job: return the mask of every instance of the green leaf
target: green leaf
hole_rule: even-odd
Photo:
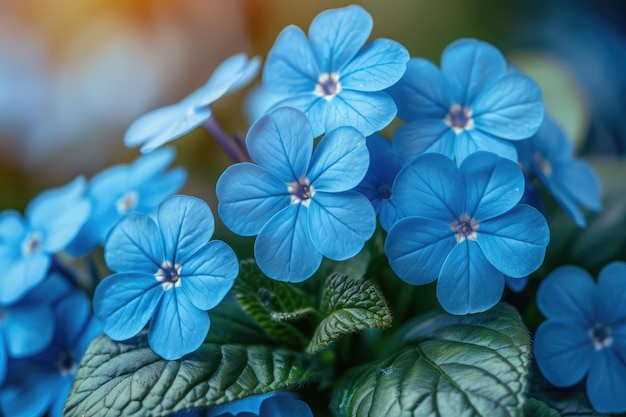
[[[209,311],[211,321],[211,325],[209,333],[207,337],[208,342],[224,344],[230,343],[253,344],[271,344],[273,341],[259,325],[241,307],[230,293],[217,307]]]
[[[544,402],[540,400],[533,398],[528,398],[524,411],[525,411],[525,416],[540,417],[562,417],[559,413]]]
[[[187,409],[215,405],[262,393],[288,389],[320,376],[320,368],[313,357],[299,353],[257,345],[248,345],[205,343],[195,352],[175,361],[168,361],[161,358],[150,349],[145,331],[127,343],[114,342],[103,334],[93,341],[82,359],[64,409],[64,417],[108,417],[121,416],[152,417],[167,416],[174,412]]]
[[[240,267],[240,273],[232,290],[235,297],[244,311],[254,319],[269,336],[291,348],[298,349],[306,346],[308,340],[297,327],[288,322],[299,320],[316,312],[306,295],[290,284],[274,280],[265,276],[253,261],[242,261]]]
[[[388,328],[391,324],[392,318],[391,313],[381,292],[373,282],[362,279],[352,279],[347,276],[335,274],[328,278],[323,292],[320,310],[324,318],[317,327],[310,343],[307,348],[307,353],[314,353],[324,349],[343,334],[354,333],[373,328]]]
[[[469,416],[500,417],[523,416],[530,347],[528,333],[516,310],[507,304],[501,304],[484,313],[464,316],[453,316],[443,312],[430,313],[414,320],[401,329],[399,338],[403,343],[397,352],[391,354],[384,360],[363,366],[348,372],[339,387],[334,392],[331,406],[336,416],[376,417],[381,416],[446,417]]]

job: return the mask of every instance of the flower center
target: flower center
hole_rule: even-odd
[[[317,83],[314,90],[314,94],[318,96],[322,97],[329,101],[338,94],[340,93],[341,89],[341,85],[339,82],[339,73],[326,73],[320,75]]]
[[[23,241],[21,245],[22,253],[25,256],[29,255],[39,250],[41,245],[42,237],[41,233],[37,231],[29,233]]]
[[[461,107],[457,104],[453,103],[449,111],[444,120],[445,123],[452,128],[453,131],[457,134],[464,130],[470,130],[474,128],[474,122],[472,118],[472,113],[470,107]]]
[[[310,204],[311,199],[315,194],[315,190],[306,177],[302,177],[298,180],[287,184],[287,189],[291,197],[291,203],[298,203],[302,202],[307,208]]]
[[[544,175],[549,176],[552,174],[552,167],[549,161],[542,156],[539,152],[534,153],[534,158],[539,167],[543,173]]]
[[[392,196],[392,188],[389,186],[385,184],[378,186],[378,197],[382,200],[390,200]]]
[[[138,202],[139,196],[137,192],[132,190],[127,192],[116,201],[116,207],[119,214],[123,215],[136,207]]]
[[[72,352],[68,351],[62,351],[57,357],[56,364],[58,369],[59,369],[62,376],[72,375],[76,373],[77,368],[77,364],[74,360],[74,356]]]
[[[593,343],[596,350],[597,351],[601,350],[602,348],[611,346],[613,342],[613,339],[611,335],[613,329],[609,326],[606,326],[600,323],[596,323],[593,327],[588,330],[588,334]]]
[[[477,231],[479,227],[479,222],[471,217],[464,212],[461,216],[449,225],[450,229],[454,232],[457,243],[459,243],[466,239],[473,240],[477,240]]]
[[[182,265],[178,264],[172,264],[172,262],[165,260],[162,264],[161,268],[156,272],[155,277],[157,281],[161,283],[162,288],[166,291],[174,287],[178,287],[182,285],[180,278],[181,278],[181,273]]]

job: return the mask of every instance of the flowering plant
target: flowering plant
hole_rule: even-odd
[[[322,12],[312,22],[307,36],[295,25],[282,30],[268,54],[262,72],[264,101],[244,140],[224,133],[210,107],[222,96],[244,87],[256,77],[261,58],[238,54],[222,62],[205,85],[179,103],[149,112],[130,126],[123,141],[145,153],[130,165],[113,166],[87,181],[84,177],[34,198],[23,215],[11,209],[0,212],[0,261],[9,268],[0,280],[0,416],[208,416],[212,417],[411,416],[563,416],[626,412],[626,265],[616,260],[601,270],[597,284],[580,266],[562,266],[563,241],[587,224],[588,210],[602,212],[600,180],[589,163],[575,158],[568,136],[546,112],[540,87],[531,77],[512,67],[494,45],[471,38],[455,41],[443,51],[440,68],[389,39],[369,40],[374,20],[364,8],[354,5]],[[210,132],[233,160],[216,182],[217,208],[193,196],[178,194],[188,176],[183,168],[168,168],[176,156],[172,147],[159,148],[200,126]],[[215,231],[214,211],[231,233],[254,238],[253,257],[245,260],[236,244],[212,239]],[[559,217],[555,201],[571,219]]]

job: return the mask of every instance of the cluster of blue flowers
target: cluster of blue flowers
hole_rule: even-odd
[[[313,20],[307,35],[293,25],[281,31],[263,67],[263,91],[273,96],[255,111],[263,115],[251,125],[244,144],[223,134],[210,109],[218,98],[245,85],[255,77],[261,60],[238,54],[224,61],[205,85],[178,104],[151,111],[131,125],[123,141],[147,153],[132,164],[112,167],[88,181],[80,178],[63,188],[44,193],[32,201],[22,216],[13,210],[0,213],[0,259],[10,272],[0,277],[0,410],[7,415],[60,415],[61,397],[42,392],[47,377],[38,376],[54,368],[58,379],[72,374],[88,340],[101,328],[112,340],[125,341],[147,327],[150,347],[163,358],[174,361],[199,348],[210,330],[209,311],[222,301],[238,276],[238,257],[226,243],[211,240],[215,218],[206,203],[194,197],[176,195],[185,181],[184,169],[166,170],[175,156],[171,149],[156,149],[201,125],[212,132],[235,161],[217,180],[218,214],[226,226],[238,235],[255,236],[254,255],[259,268],[272,280],[302,282],[317,272],[324,257],[341,262],[358,254],[376,231],[377,218],[385,236],[384,251],[395,274],[406,283],[421,285],[437,281],[437,297],[443,309],[455,315],[483,312],[500,302],[506,282],[520,283],[541,266],[551,233],[537,200],[529,197],[538,180],[580,227],[586,223],[580,207],[601,210],[599,182],[587,163],[574,159],[568,138],[552,119],[545,115],[540,88],[531,78],[511,68],[496,47],[473,38],[456,41],[443,51],[440,68],[422,58],[410,59],[405,47],[386,38],[367,42],[373,25],[371,16],[359,5],[324,11]],[[626,380],[609,370],[626,362],[626,329],[623,314],[616,312],[626,293],[626,265],[614,264],[603,271],[596,291],[589,277],[572,268],[557,270],[545,281],[539,294],[539,307],[549,320],[537,331],[535,351],[541,371],[557,386],[574,385],[589,371],[587,382],[592,403],[597,410],[626,410],[626,404],[616,396],[626,388]],[[202,411],[206,416],[313,416],[307,405],[289,393],[275,393]],[[98,283],[93,295],[94,320],[77,277],[63,267],[58,254],[81,256],[104,244],[104,258],[112,274]],[[404,122],[388,141],[380,133],[397,116]],[[37,396],[30,412],[14,409],[22,395]],[[66,295],[44,288],[60,284]],[[70,387],[65,382],[54,385],[64,392]]]

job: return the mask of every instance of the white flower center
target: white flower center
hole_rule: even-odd
[[[26,256],[38,251],[41,245],[42,237],[41,232],[35,231],[28,234],[26,238],[22,242],[21,247],[23,256]]]
[[[470,107],[461,107],[457,104],[453,103],[450,108],[449,112],[444,119],[444,121],[447,125],[451,127],[454,132],[458,134],[464,130],[470,130],[474,128],[474,122],[472,118],[472,112]]]
[[[181,273],[182,265],[178,264],[173,264],[172,262],[165,260],[162,265],[155,274],[156,280],[161,283],[163,290],[166,291],[174,287],[179,287],[182,285],[181,278]]]
[[[116,201],[116,207],[119,214],[123,215],[137,206],[139,198],[138,192],[132,190],[127,192]]]
[[[588,329],[588,334],[594,345],[596,352],[606,347],[610,347],[613,343],[613,339],[611,335],[612,331],[612,327],[603,325],[600,323],[596,323],[592,328]]]
[[[314,90],[314,94],[318,96],[322,97],[329,101],[333,98],[340,93],[342,88],[339,82],[339,73],[326,73],[320,75],[317,83]]]
[[[463,213],[460,217],[453,222],[449,224],[450,229],[455,233],[456,242],[460,243],[466,239],[473,240],[477,240],[477,231],[479,227],[479,222],[471,217],[467,214]]]
[[[307,207],[310,205],[311,199],[315,194],[315,190],[306,177],[302,177],[298,180],[287,184],[287,189],[291,197],[291,203],[301,203]]]

